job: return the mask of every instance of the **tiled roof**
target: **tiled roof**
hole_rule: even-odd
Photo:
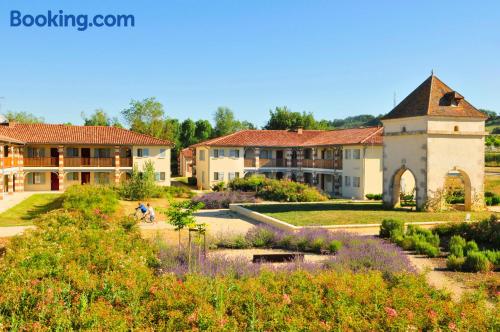
[[[265,147],[288,147],[311,146],[334,145],[373,144],[382,144],[382,127],[370,127],[368,128],[361,128],[337,130],[325,131],[327,130],[304,130],[300,133],[296,131],[284,130],[245,130],[196,144],[190,147],[207,146],[224,146]]]
[[[181,153],[184,157],[188,158],[191,158],[193,156],[193,152],[191,148],[186,148],[182,150],[181,149]]]
[[[487,115],[479,111],[462,97],[459,93],[453,90],[434,75],[431,75],[390,112],[381,119],[390,119],[421,116],[434,116],[457,117],[482,118],[487,118]],[[452,106],[452,101],[457,103],[456,106]]]
[[[11,124],[9,125],[0,125],[0,135],[30,144],[79,144],[102,145],[145,145],[172,146],[171,141],[159,139],[151,136],[138,133],[128,130],[115,127],[97,126],[80,126],[52,124]]]
[[[23,144],[25,143],[21,141],[13,138],[2,135],[0,135],[0,142],[5,143],[14,143]]]

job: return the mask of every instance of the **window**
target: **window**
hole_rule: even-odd
[[[239,149],[233,149],[229,150],[229,156],[235,158],[239,158],[240,154],[240,153]]]
[[[78,157],[79,155],[79,149],[77,148],[67,148],[66,151],[66,156],[69,157]]]
[[[149,149],[147,148],[138,148],[137,151],[137,157],[149,157]]]
[[[348,187],[351,185],[350,176],[344,176],[345,182],[345,186]]]
[[[9,146],[4,146],[4,157],[8,157],[9,155]]]
[[[79,179],[79,173],[77,172],[71,172],[67,174],[67,179],[70,181],[78,181]]]
[[[346,149],[345,152],[345,159],[351,159],[351,149]]]
[[[159,158],[166,158],[166,149],[164,149],[160,148]]]
[[[111,156],[111,150],[108,148],[98,148],[94,149],[94,157],[99,158],[110,158]]]
[[[43,148],[36,148],[28,147],[27,152],[27,156],[31,158],[36,157],[44,157],[45,155],[45,149]]]
[[[45,182],[45,175],[44,173],[34,172],[35,173],[30,173],[27,175],[28,179],[27,180],[28,184],[32,185],[37,184],[44,184]]]
[[[235,172],[235,178],[240,178],[240,173],[239,172]]]
[[[360,149],[355,149],[353,150],[352,151],[353,159],[360,159]]]
[[[223,181],[224,179],[224,173],[222,172],[214,172],[214,181]]]
[[[240,177],[239,174],[239,172],[229,172],[228,175],[228,180],[230,181]]]
[[[205,159],[205,150],[200,150],[199,156],[199,160],[202,161],[206,160]]]
[[[353,177],[353,187],[359,188],[360,186],[360,177]]]
[[[459,126],[454,126],[454,131],[457,132],[459,131]]]
[[[105,173],[95,173],[94,176],[94,180],[96,184],[108,184],[109,182],[109,175]]]
[[[224,157],[224,149],[214,149],[213,152],[213,157],[215,158]]]
[[[332,160],[333,158],[333,151],[331,150],[326,150],[325,153],[325,159]]]
[[[401,132],[405,133],[407,131],[406,126],[403,126],[401,130]]]
[[[262,150],[260,151],[260,155],[259,157],[263,159],[271,159],[271,154],[273,153],[269,150]]]
[[[165,181],[166,177],[166,173],[164,172],[155,172],[155,181],[160,182]]]

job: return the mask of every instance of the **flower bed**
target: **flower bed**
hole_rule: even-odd
[[[254,194],[236,191],[223,191],[219,192],[213,192],[204,194],[197,196],[192,199],[193,202],[200,202],[204,204],[204,208],[209,209],[216,209],[229,208],[229,205],[235,203],[253,203],[257,202]]]

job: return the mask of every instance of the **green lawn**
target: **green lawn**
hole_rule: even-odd
[[[467,212],[456,211],[450,212],[419,212],[400,209],[398,210],[385,210],[381,203],[356,203],[334,202],[327,202],[325,203],[289,204],[277,204],[246,206],[252,210],[268,215],[296,226],[331,225],[360,224],[364,224],[381,223],[383,219],[391,218],[409,222],[442,221],[464,221]],[[481,212],[471,212],[471,219],[482,219],[490,216],[492,212],[485,211]]]
[[[32,224],[32,220],[38,216],[51,210],[59,208],[61,204],[60,194],[34,194],[18,204],[0,214],[0,226],[17,226],[30,225]]]

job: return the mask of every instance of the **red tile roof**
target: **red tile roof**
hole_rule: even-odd
[[[160,139],[128,130],[115,127],[97,126],[80,126],[52,124],[11,124],[9,125],[0,125],[0,135],[30,144],[78,144],[101,145],[140,145],[149,146],[153,145],[162,146],[173,146],[170,141]]]
[[[284,130],[245,130],[196,144],[190,147],[207,146],[224,146],[265,147],[288,147],[311,146],[338,145],[369,144],[382,144],[382,127],[370,127],[368,128],[361,128],[337,130],[325,131],[327,130],[303,130],[301,134],[296,131]]]
[[[193,154],[193,150],[190,148],[186,148],[182,150],[181,149],[181,154],[186,158],[192,158]]]
[[[390,119],[421,116],[433,116],[456,117],[481,118],[486,119],[488,116],[478,110],[463,98],[460,94],[449,87],[434,75],[431,75],[390,112],[381,119]],[[451,101],[458,102],[456,106],[452,106]]]

